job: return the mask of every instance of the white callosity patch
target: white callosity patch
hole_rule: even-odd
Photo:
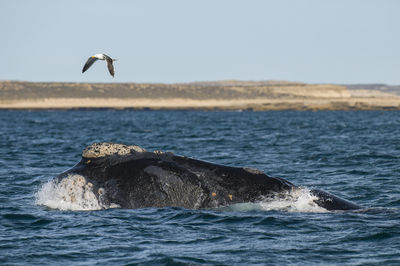
[[[325,212],[329,212],[326,209],[317,205],[315,201],[319,198],[312,194],[310,190],[306,188],[297,188],[284,193],[280,193],[275,196],[271,198],[266,199],[258,203],[263,210],[275,210],[293,212],[319,212],[317,213]]]
[[[53,209],[68,210],[73,210],[77,211],[84,210],[98,210],[113,207],[117,207],[116,205],[110,206],[104,206],[98,199],[93,191],[93,184],[87,181],[83,176],[75,174],[70,174],[58,182],[51,180],[43,185],[36,194],[36,204],[46,206]],[[100,188],[98,192],[99,196],[104,195],[104,189]]]
[[[95,143],[85,148],[82,154],[83,159],[84,158],[99,158],[112,155],[121,155],[119,156],[128,155],[134,153],[138,153],[145,152],[146,150],[138,146],[134,145],[127,145],[111,143],[103,142],[105,143]]]

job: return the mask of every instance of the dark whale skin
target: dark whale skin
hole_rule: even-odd
[[[95,143],[85,149],[80,162],[71,169],[57,176],[55,180],[60,180],[71,174],[77,174],[83,176],[87,182],[92,184],[95,195],[103,205],[116,204],[123,208],[167,207],[171,206],[192,209],[212,208],[231,205],[238,203],[259,202],[266,198],[274,197],[280,193],[299,188],[285,179],[269,176],[257,169],[225,166],[168,153],[158,152],[149,152],[137,146],[128,146],[120,144],[106,143]],[[320,190],[310,191],[318,198],[314,203],[328,210],[355,210],[361,208],[355,204]]]

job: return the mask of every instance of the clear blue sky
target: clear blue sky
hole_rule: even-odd
[[[377,83],[400,84],[400,1],[339,0],[335,1],[314,0],[306,1],[207,0],[197,1],[180,0],[106,1],[71,0],[65,1],[47,0],[24,1],[14,0],[0,0],[0,80],[91,82],[181,82],[231,79],[246,80],[285,80],[315,83]],[[96,53],[104,53],[120,60],[115,62],[116,72],[114,80],[107,72],[104,61],[96,62],[94,66],[82,75],[81,70],[87,58]]]

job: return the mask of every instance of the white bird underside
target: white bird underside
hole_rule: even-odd
[[[100,60],[105,60],[110,74],[114,77],[114,70],[113,61],[117,60],[112,58],[104,54],[96,54],[96,55],[89,57],[84,66],[82,70],[82,74],[83,73],[92,66],[95,61]]]

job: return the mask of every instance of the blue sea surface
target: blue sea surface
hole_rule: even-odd
[[[0,265],[90,265],[157,264],[166,265],[206,264],[319,265],[400,265],[400,111],[330,111],[308,112],[286,111],[253,112],[151,111],[117,110],[20,111],[2,110],[0,117]],[[363,206],[365,210],[353,212],[319,212],[300,207],[294,208],[280,208],[278,204],[264,208],[253,208],[245,204],[236,208],[201,210],[191,210],[173,207],[167,208],[126,209],[115,208],[87,211],[53,209],[38,203],[38,193],[49,180],[78,163],[83,149],[90,144],[103,141],[138,145],[148,150],[161,150],[225,165],[257,168],[272,176],[284,178],[297,185],[324,190]]]

